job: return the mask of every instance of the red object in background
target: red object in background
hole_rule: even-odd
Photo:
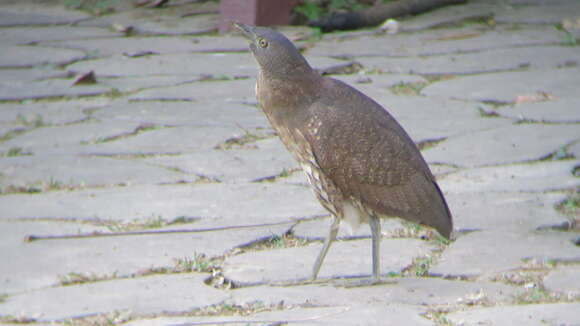
[[[278,25],[288,25],[290,21],[290,13],[295,0],[221,0],[220,5],[220,31],[230,30],[232,22],[238,22],[251,25],[265,26]]]

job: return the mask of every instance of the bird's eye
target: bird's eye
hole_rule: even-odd
[[[266,48],[268,46],[268,42],[267,40],[263,38],[260,38],[256,41],[258,41],[258,45],[262,48]]]

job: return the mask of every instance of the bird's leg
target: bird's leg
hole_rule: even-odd
[[[375,282],[380,281],[380,251],[381,231],[381,227],[380,220],[377,216],[373,215],[369,215],[369,223],[371,231],[372,237],[372,258],[373,278]]]
[[[312,280],[316,279],[322,264],[329,249],[331,244],[336,238],[339,228],[340,223],[340,219],[333,215],[332,218],[333,219],[330,227],[329,232],[325,240],[323,247],[318,256],[315,262],[313,269]]]

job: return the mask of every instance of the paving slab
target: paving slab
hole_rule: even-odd
[[[576,68],[561,68],[563,69],[536,70],[513,72],[506,72],[494,74],[487,74],[461,77],[434,83],[422,89],[421,94],[428,96],[433,96],[466,100],[487,101],[505,103],[511,103],[515,102],[518,96],[522,96],[544,92],[558,98],[573,98],[577,97],[576,78],[580,73],[580,69]]]
[[[262,111],[250,105],[235,103],[230,103],[217,99],[212,101],[208,98],[201,102],[177,101],[150,101],[120,102],[109,106],[94,113],[94,117],[101,120],[129,121],[144,124],[148,124],[172,126],[227,127],[238,129],[271,128]],[[244,93],[250,93],[245,87],[250,87],[249,83],[240,83],[240,99]],[[195,94],[202,93],[204,89],[209,90],[204,83],[200,83],[201,89],[196,89]],[[221,85],[227,88],[228,83],[222,83]]]
[[[31,99],[42,99],[64,97],[94,96],[107,94],[111,92],[113,88],[100,84],[91,85],[73,86],[74,80],[70,79],[52,79],[50,80],[37,81],[20,84],[0,84],[0,100],[9,101],[15,101]]]
[[[451,137],[431,148],[424,151],[424,155],[429,162],[450,163],[465,167],[471,167],[528,162],[545,159],[561,148],[580,139],[579,127],[575,125],[519,124],[504,126],[493,129],[476,132],[458,137]],[[471,151],[465,151],[469,146],[478,149]]]
[[[407,305],[394,304],[386,305],[379,305],[373,303],[364,306],[360,305],[349,306],[293,308],[259,313],[248,316],[218,316],[196,317],[163,317],[134,321],[122,325],[133,326],[187,325],[189,323],[199,323],[217,325],[225,323],[240,326],[249,324],[270,325],[280,323],[286,323],[303,326],[326,325],[362,325],[366,326],[392,324],[402,324],[415,326],[434,325],[432,322],[420,316],[424,312],[424,308]]]
[[[81,40],[95,38],[112,37],[117,37],[123,35],[120,33],[114,32],[108,29],[93,27],[69,26],[53,26],[31,27],[31,26],[0,29],[0,38],[5,42],[13,44],[19,44],[42,43],[54,41]]]
[[[281,183],[251,183],[247,184],[214,184],[138,185],[130,187],[118,187],[106,189],[88,189],[71,192],[52,192],[32,195],[24,194],[0,195],[0,204],[2,211],[0,218],[31,218],[36,217],[93,219],[98,218],[129,222],[136,220],[146,220],[152,217],[158,217],[169,220],[182,216],[193,217],[203,217],[208,220],[198,222],[198,227],[220,227],[285,222],[289,223],[298,218],[315,216],[326,213],[307,187]]]
[[[137,314],[142,313],[182,312],[219,303],[228,297],[227,292],[221,291],[206,285],[202,282],[208,274],[184,274],[153,276],[131,279],[114,280],[73,286],[49,288],[30,292],[8,298],[4,304],[0,305],[0,314],[32,316],[39,321],[54,321],[117,311],[130,311]]]
[[[122,186],[141,184],[160,184],[184,182],[196,182],[200,178],[194,174],[189,174],[162,167],[149,164],[145,162],[107,157],[92,157],[45,153],[40,154],[0,158],[0,166],[2,173],[0,180],[0,188],[21,188],[35,187],[39,189],[54,187],[71,188]]]
[[[552,304],[537,304],[525,305],[505,306],[482,308],[448,314],[448,319],[455,323],[470,325],[503,325],[507,326],[526,325],[532,326],[555,325],[568,325],[573,326],[577,325],[580,318],[580,303],[556,303]]]
[[[23,103],[2,103],[2,113],[0,116],[0,123],[9,123],[16,125],[40,123],[44,125],[58,125],[69,124],[81,121],[88,116],[85,110],[92,110],[109,105],[111,100],[103,98],[95,99],[80,99],[63,101],[47,102],[42,102],[26,101]]]
[[[70,10],[58,5],[57,6],[46,4],[15,3],[4,3],[0,8],[0,26],[3,27],[11,26],[36,25],[70,24],[90,17],[89,15],[80,11]]]
[[[79,149],[83,153],[93,155],[144,155],[172,155],[197,151],[211,149],[231,138],[238,138],[244,135],[246,131],[240,130],[240,128],[213,126],[200,127],[194,126],[184,126],[180,127],[164,127],[139,133],[133,136],[125,137],[110,141],[96,143],[83,146]]]
[[[65,78],[69,77],[69,74],[60,70],[57,70],[56,67],[46,66],[39,67],[33,67],[29,69],[21,68],[10,68],[2,69],[2,74],[3,78],[0,80],[0,84],[4,85],[19,84],[25,84],[33,81],[37,81],[46,79],[57,78]]]
[[[204,81],[188,83],[176,86],[144,90],[128,97],[129,100],[136,101],[195,101],[200,102],[200,106],[215,106],[217,104],[223,106],[229,103],[245,103],[258,105],[255,96],[255,86],[256,82],[254,78],[233,80],[221,81]]]
[[[543,283],[546,288],[552,291],[563,293],[572,296],[576,296],[580,295],[580,286],[576,280],[578,279],[578,275],[580,275],[580,265],[572,265],[568,266],[564,265],[560,266],[553,270],[544,278]]]
[[[87,52],[97,54],[101,56],[124,55],[135,55],[150,52],[157,54],[184,53],[197,52],[249,52],[247,40],[239,36],[233,36],[225,35],[220,37],[210,36],[177,36],[169,38],[165,36],[157,36],[143,37],[139,36],[124,38],[108,38],[84,40],[49,42],[45,44],[54,46],[77,49],[81,49]]]
[[[488,51],[478,52],[462,53],[423,57],[414,56],[397,58],[373,57],[360,57],[354,58],[367,69],[391,73],[408,74],[445,74],[454,75],[487,73],[520,69],[524,67],[530,69],[537,69],[556,68],[578,64],[580,53],[580,47],[550,46],[537,46],[533,47],[493,49]]]
[[[551,101],[520,103],[509,106],[500,107],[496,108],[486,109],[487,112],[512,119],[521,120],[526,120],[553,123],[580,123],[580,110],[574,109],[580,107],[580,98],[560,98]]]
[[[205,176],[223,182],[250,182],[269,179],[282,178],[291,171],[299,169],[297,164],[283,146],[278,138],[270,138],[252,143],[252,148],[248,149],[214,150],[206,150],[182,155],[162,156],[142,159],[143,162],[170,168],[176,168],[186,173]]]
[[[320,242],[309,246],[248,252],[235,256],[226,258],[223,267],[224,276],[237,284],[243,285],[302,280],[309,278],[314,261],[322,246]],[[370,275],[372,267],[370,250],[371,246],[370,239],[362,239],[364,240],[338,241],[332,245],[319,273],[319,278],[339,278]],[[412,239],[382,239],[381,244],[381,270],[384,275],[390,272],[398,273],[413,262],[415,257],[429,254],[432,249],[431,245],[423,241]]]
[[[29,220],[4,220],[0,221],[0,232],[3,240],[0,244],[0,248],[4,250],[17,250],[26,245],[25,241],[26,237],[32,234],[44,236],[58,234],[69,234],[88,233],[109,230],[104,226],[100,226],[84,223],[80,223],[72,220],[52,221],[47,221],[40,219],[33,219]]]
[[[0,144],[0,149],[5,150],[14,147],[19,147],[28,152],[36,153],[47,152],[51,153],[58,152],[76,152],[90,145],[83,145],[97,142],[101,142],[116,136],[132,134],[140,126],[138,123],[129,121],[111,121],[106,124],[98,121],[87,122],[65,125],[48,126],[35,128],[25,133],[10,139]]]
[[[219,17],[217,14],[213,14],[195,15],[187,17],[179,17],[188,10],[186,6],[180,6],[163,10],[156,10],[138,9],[119,12],[83,21],[78,24],[80,26],[90,26],[107,27],[113,24],[119,24],[125,26],[132,26],[134,34],[155,35],[191,35],[212,33],[216,31]]]
[[[203,75],[212,76],[248,76],[256,71],[255,63],[248,53],[177,53],[173,54],[152,55],[137,57],[129,57],[122,55],[118,55],[95,60],[78,62],[68,66],[67,69],[75,72],[94,71],[99,75],[108,76],[136,76],[159,75],[180,75],[199,76]]]
[[[257,72],[256,62],[249,53],[175,53],[173,54],[152,55],[132,58],[127,56],[119,55],[88,61],[78,62],[70,65],[66,68],[74,72],[86,71],[94,71],[98,74],[106,76],[133,76],[156,75],[186,75],[195,76],[233,77],[254,76]],[[345,62],[324,56],[318,56],[307,58],[314,68],[325,69],[346,63]]]
[[[318,55],[325,55],[355,57],[374,56],[398,57],[409,56],[426,56],[465,52],[475,52],[496,49],[517,47],[561,44],[564,39],[563,33],[551,27],[531,26],[525,29],[514,29],[509,27],[497,26],[494,30],[475,25],[459,29],[455,28],[443,28],[430,30],[419,33],[380,34],[340,40],[340,36],[330,35],[325,37],[306,52],[307,56]]]
[[[563,232],[518,232],[499,230],[475,232],[463,235],[449,245],[440,258],[430,269],[430,274],[448,277],[452,276],[467,277],[492,277],[500,273],[509,271],[521,267],[526,259],[535,259],[541,262],[551,261],[580,262],[580,251],[571,240],[573,235]]]
[[[306,321],[294,323],[301,326],[326,325],[335,325],[340,324],[353,325],[357,324],[367,326],[391,325],[401,324],[417,326],[422,326],[435,325],[432,321],[425,319],[420,315],[425,312],[423,307],[410,306],[393,304],[389,305],[371,304],[367,305],[358,305],[350,307],[342,313],[336,313],[325,316],[319,320]]]
[[[497,10],[494,17],[495,21],[499,23],[539,24],[555,25],[562,22],[563,19],[578,16],[577,12],[580,12],[580,6],[577,2],[571,1],[555,3],[545,3],[539,6],[527,5],[508,7],[503,10]],[[537,13],[539,12],[543,13],[540,15]]]
[[[580,184],[580,179],[572,175],[573,169],[578,165],[578,161],[570,160],[565,160],[561,161],[550,161],[527,164],[506,165],[504,166],[476,168],[454,172],[437,181],[444,192],[458,193],[513,192],[543,192],[566,189],[572,189],[576,187]]]
[[[573,144],[569,147],[567,152],[574,156],[576,158],[580,158],[580,142],[575,142],[577,143]],[[577,171],[575,175],[579,175]]]
[[[123,93],[134,92],[144,89],[152,88],[165,87],[198,81],[201,78],[194,76],[185,76],[187,75],[175,76],[166,75],[162,76],[148,76],[126,77],[103,77],[96,75],[95,76],[99,85],[106,86]]]
[[[446,194],[446,199],[454,218],[454,230],[498,230],[515,232],[519,233],[535,231],[539,227],[546,227],[559,225],[569,219],[555,210],[554,205],[565,198],[565,194],[553,193],[493,192],[484,190],[480,192],[467,193],[463,192],[451,192]]]
[[[75,235],[81,232],[91,232],[90,228],[81,226],[74,230],[69,226],[57,228],[38,228],[35,222],[10,222],[2,224],[2,233],[13,232],[23,236],[18,239],[6,239],[1,247],[6,250],[3,256],[9,263],[0,267],[0,283],[4,293],[15,294],[27,292],[37,289],[57,286],[72,273],[97,278],[122,278],[140,274],[159,268],[174,268],[178,259],[194,259],[196,254],[202,254],[208,257],[220,256],[237,247],[275,234],[281,236],[289,226],[268,226],[235,230],[220,230],[212,232],[185,233],[83,238],[79,239],[39,240],[31,242],[23,242],[25,236],[48,236]],[[196,227],[195,223],[182,225],[180,229],[190,229]],[[22,229],[22,224],[30,225],[25,230]],[[111,232],[102,227],[99,231]],[[55,220],[52,224],[62,223]]]
[[[351,287],[334,286],[332,283],[316,285],[307,285],[287,287],[269,286],[262,286],[248,287],[236,289],[231,292],[231,299],[234,303],[242,305],[249,303],[258,298],[265,304],[276,304],[280,302],[291,305],[309,304],[317,306],[345,306],[374,303],[416,305],[424,306],[431,305],[451,305],[461,303],[465,303],[469,300],[478,297],[485,302],[497,304],[505,302],[510,302],[518,288],[495,282],[479,282],[453,281],[436,278],[395,278],[384,279],[389,283],[373,286]]]
[[[386,73],[376,74],[374,73],[362,71],[356,74],[340,75],[333,75],[332,78],[340,80],[358,89],[364,89],[364,94],[369,94],[366,92],[380,93],[384,93],[388,91],[388,89],[396,85],[402,84],[423,83],[428,83],[427,79],[417,75],[405,74],[394,74]]]
[[[437,28],[457,25],[462,26],[460,25],[466,22],[472,22],[481,20],[483,18],[493,16],[493,11],[496,7],[488,3],[478,2],[480,3],[470,3],[459,5],[447,6],[424,13],[403,18],[399,21],[400,27],[400,31],[405,32],[413,32],[427,30],[431,28]]]
[[[31,67],[39,65],[60,65],[83,59],[85,55],[82,51],[69,49],[62,49],[34,46],[14,45],[8,43],[0,45],[0,50],[3,54],[0,58],[0,68],[16,68]]]

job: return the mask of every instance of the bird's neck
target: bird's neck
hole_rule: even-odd
[[[261,70],[258,76],[257,85],[257,98],[268,115],[273,111],[278,110],[286,110],[304,106],[307,102],[313,102],[318,94],[317,90],[320,86],[322,78],[318,73],[312,70],[301,73],[296,72],[289,75],[271,74],[267,71]]]

